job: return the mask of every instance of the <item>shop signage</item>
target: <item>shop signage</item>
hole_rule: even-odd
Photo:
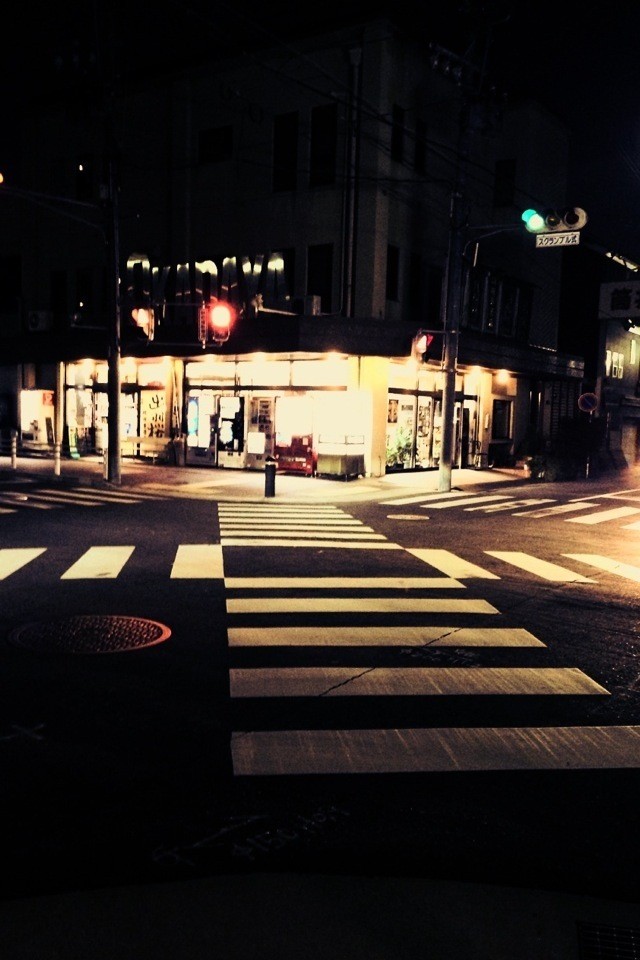
[[[227,256],[171,266],[152,265],[149,256],[143,253],[131,253],[127,259],[126,294],[132,303],[149,302],[154,305],[195,308],[213,297],[246,307],[254,303],[269,309],[291,309],[291,303],[285,277],[283,255],[277,251],[252,256]]]

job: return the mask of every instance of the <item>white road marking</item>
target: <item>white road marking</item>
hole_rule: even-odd
[[[90,548],[62,575],[60,579],[113,579],[117,577],[136,548],[132,546],[96,546]]]
[[[549,581],[560,582],[593,583],[594,581],[566,568],[532,556],[528,554],[515,551],[484,551],[489,555]]]
[[[224,578],[222,548],[220,544],[192,544],[192,545],[179,545],[171,570],[170,579],[219,579]]]
[[[449,626],[437,627],[425,626],[393,627],[373,626],[335,627],[322,625],[314,628],[303,626],[281,627],[228,627],[228,646],[331,646],[402,646],[461,647],[545,647],[544,643],[523,628],[464,628]]]
[[[504,668],[476,667],[329,667],[308,667],[229,669],[231,698],[382,696],[488,696],[609,695],[608,691],[577,668],[508,667]]]
[[[473,496],[472,492],[456,491],[450,492],[426,494],[415,496],[396,498],[388,500],[380,501],[380,506],[386,507],[389,506],[398,506],[407,504],[424,502],[429,503],[446,498],[454,498],[458,501],[465,497]]]
[[[4,548],[0,550],[0,579],[4,579],[12,574],[45,552],[47,548]]]
[[[374,542],[360,541],[339,542],[335,539],[319,542],[315,535],[313,539],[287,539],[273,538],[269,539],[260,537],[253,539],[246,539],[231,537],[221,537],[221,544],[225,547],[235,546],[256,547],[281,547],[326,549],[330,548],[343,549],[374,549],[378,550],[387,549],[401,550],[405,549],[398,544],[383,540]]]
[[[340,577],[226,577],[225,586],[230,589],[259,590],[269,590],[286,588],[313,589],[393,589],[397,590],[420,589],[467,589],[459,581],[446,577],[354,577]]]
[[[636,582],[640,582],[640,567],[635,566],[628,564],[603,556],[595,554],[565,554],[563,555],[597,568]]]
[[[457,506],[462,506],[466,509],[469,509],[468,504],[477,504],[508,500],[514,499],[506,495],[485,495],[483,496],[474,496],[464,501],[440,502],[433,502],[428,505],[429,509],[444,509]]]
[[[574,501],[539,510],[531,511],[518,512],[513,515],[518,516],[523,516],[531,518],[539,518],[567,513],[588,508],[596,508],[598,504],[591,502],[576,502]]]
[[[407,548],[407,552],[415,556],[420,560],[439,570],[446,575],[456,579],[474,578],[495,579],[500,579],[498,576],[476,565],[464,560],[448,550],[439,549]]]
[[[471,614],[497,614],[498,610],[486,601],[478,599],[472,600],[443,598],[395,597],[358,598],[354,597],[327,597],[323,598],[305,597],[270,597],[258,596],[249,598],[227,598],[227,613],[235,614],[258,613],[262,614],[281,613],[327,613],[338,612],[361,613],[448,613]]]
[[[571,518],[567,518],[565,522],[577,523],[591,525],[616,519],[640,513],[640,508],[628,507],[620,507],[584,516]]]
[[[235,776],[342,774],[459,772],[501,770],[539,770],[636,769],[640,768],[640,726],[592,726],[588,727],[442,728],[338,730],[300,730],[233,733],[231,743],[234,772]]]

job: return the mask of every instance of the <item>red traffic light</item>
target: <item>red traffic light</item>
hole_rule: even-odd
[[[153,340],[155,324],[155,317],[154,310],[145,306],[140,308],[135,308],[131,311],[131,315],[134,322],[149,340]]]
[[[203,345],[207,342],[222,343],[228,339],[236,314],[234,308],[228,303],[224,301],[212,300],[200,307],[199,316],[199,339]]]
[[[434,340],[434,336],[421,330],[415,336],[412,343],[412,356],[418,363],[426,362],[429,356],[431,346]]]

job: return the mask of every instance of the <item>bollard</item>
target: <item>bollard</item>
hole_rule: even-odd
[[[275,488],[276,462],[271,458],[267,458],[265,465],[265,497],[271,497],[275,496]]]
[[[60,442],[54,442],[54,476],[60,476],[61,472],[61,446]]]
[[[13,429],[11,431],[11,468],[15,470],[17,466],[17,440],[18,434],[17,430]]]

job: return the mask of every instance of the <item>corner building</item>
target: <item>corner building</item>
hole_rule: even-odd
[[[24,449],[57,441],[73,456],[105,449],[109,416],[110,353],[114,343],[113,262],[117,263],[120,428],[123,454],[143,455],[167,442],[188,465],[258,469],[273,455],[282,469],[341,476],[438,467],[441,456],[446,347],[456,351],[452,466],[512,463],[532,439],[552,439],[560,418],[576,413],[583,373],[582,359],[559,352],[561,252],[536,249],[519,218],[523,208],[564,203],[569,139],[561,122],[534,102],[509,102],[489,91],[474,65],[378,19],[258,50],[249,57],[226,56],[184,71],[123,78],[107,102],[101,89],[78,103],[67,89],[38,104],[22,125],[21,191],[8,189],[2,207],[9,228],[0,239],[0,430],[17,429]],[[210,343],[200,324],[200,307],[213,297],[230,302],[237,313],[227,340]],[[115,237],[104,217],[109,170],[118,190]],[[153,340],[133,322],[132,310],[144,304],[155,310]],[[426,355],[415,355],[414,340],[424,330],[432,338]],[[452,231],[453,197],[459,221]]]

